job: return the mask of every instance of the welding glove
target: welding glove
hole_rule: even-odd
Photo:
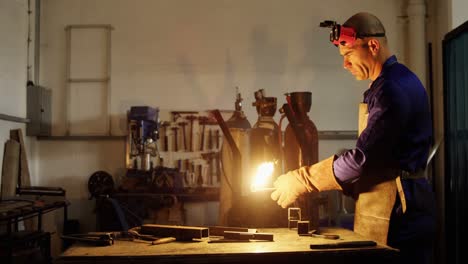
[[[341,186],[337,183],[333,170],[333,166],[334,156],[333,156],[311,166],[305,166],[282,175],[274,182],[274,185],[277,189],[271,194],[271,198],[276,201],[281,207],[285,208],[292,203],[301,195],[307,192],[318,192],[332,190],[342,190]]]

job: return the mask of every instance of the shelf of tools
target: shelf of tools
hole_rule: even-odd
[[[121,190],[136,190],[140,193],[145,191],[155,193],[173,193],[182,196],[190,194],[186,199],[197,199],[195,194],[206,194],[200,199],[217,200],[220,177],[220,153],[222,137],[217,121],[206,112],[200,111],[170,111],[170,120],[157,121],[157,129],[147,129],[148,125],[141,124],[134,129],[130,121],[129,136],[127,147],[127,179],[137,178],[142,179],[141,174],[146,174],[148,179],[137,187],[134,180],[124,181]],[[157,135],[145,134],[145,130],[157,131]]]
[[[97,207],[98,227],[100,231],[124,229],[145,223],[172,224],[185,224],[184,213],[184,202],[201,202],[218,201],[221,172],[220,159],[220,152],[222,144],[222,134],[216,120],[206,111],[171,111],[161,112],[164,119],[160,120],[159,109],[145,106],[136,106],[131,108],[128,114],[128,133],[126,149],[126,174],[117,188],[110,192],[94,195],[97,199]],[[112,219],[121,219],[112,225]]]
[[[160,166],[175,168],[181,175],[184,192],[189,193],[203,191],[209,193],[210,188],[217,192],[220,181],[220,152],[222,141],[222,135],[216,120],[209,115],[208,112],[190,111],[171,111],[171,121],[167,121],[161,122],[161,136],[159,142],[160,155],[159,162]]]

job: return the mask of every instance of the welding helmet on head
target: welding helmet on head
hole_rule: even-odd
[[[320,23],[320,27],[326,27],[331,28],[330,35],[330,40],[335,46],[342,45],[348,45],[352,46],[356,40],[356,39],[360,38],[371,37],[384,37],[386,33],[365,34],[367,33],[357,33],[355,29],[351,27],[344,26],[339,24],[335,21],[326,20]]]

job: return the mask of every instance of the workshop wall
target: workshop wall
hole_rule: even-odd
[[[70,98],[66,98],[67,74],[66,25],[107,24],[112,25],[110,53],[110,84],[109,99],[101,93],[102,84],[90,89],[90,94],[73,98],[74,124],[75,132],[92,134],[106,132],[101,128],[107,117],[100,114],[108,106],[111,135],[124,135],[126,131],[126,111],[133,105],[147,105],[160,108],[164,112],[175,110],[233,109],[236,85],[244,98],[243,107],[251,123],[256,121],[255,109],[251,106],[254,90],[265,89],[267,96],[277,96],[279,105],[285,102],[283,93],[297,91],[312,91],[312,109],[309,114],[319,130],[357,130],[357,105],[369,82],[356,82],[342,67],[342,60],[337,51],[328,41],[328,29],[319,28],[317,24],[327,18],[342,22],[357,11],[368,11],[380,17],[386,26],[390,46],[404,63],[404,26],[400,22],[402,1],[368,0],[356,1],[336,0],[325,1],[299,0],[288,1],[274,0],[229,1],[215,0],[183,1],[177,0],[43,0],[41,15],[41,69],[40,84],[52,90],[52,134],[58,136],[66,134]],[[79,219],[85,232],[94,229],[93,201],[89,201],[86,184],[90,175],[97,170],[106,170],[117,179],[124,174],[124,141],[52,141],[42,140],[37,143],[38,172],[40,184],[64,187],[71,202],[70,217]],[[207,206],[197,204],[187,207],[193,225],[216,223],[216,202]],[[326,157],[339,149],[353,147],[354,141],[327,141],[320,141],[320,157]],[[86,72],[96,64],[78,66],[78,71]],[[94,54],[99,64],[105,62],[104,54]],[[89,45],[81,37],[75,45]],[[102,45],[98,42],[97,47],[104,49]],[[96,71],[106,71],[98,67]]]
[[[468,11],[468,1],[464,0],[451,0],[452,8],[451,7],[452,17],[452,23],[451,28],[453,29],[459,26],[465,22],[468,21],[468,15],[466,11],[467,9]]]
[[[20,117],[25,118],[26,114],[26,87],[27,73],[26,69],[27,65],[27,35],[28,29],[27,4],[27,0],[21,1],[0,1],[0,33],[4,36],[0,42],[0,113]]]
[[[0,42],[0,114],[22,118],[26,118],[26,93],[27,71],[27,56],[28,18],[28,9],[27,0],[9,1],[2,0],[0,3],[0,35],[3,36]],[[0,120],[0,165],[3,161],[4,147],[4,142],[10,138],[10,129],[23,129],[23,136],[24,134],[25,124],[4,120]],[[31,145],[29,139],[25,137],[26,145],[26,150],[30,155]]]

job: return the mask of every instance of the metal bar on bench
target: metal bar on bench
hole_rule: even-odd
[[[175,237],[179,241],[189,241],[193,239],[200,239],[204,237],[209,237],[209,229],[205,227],[182,226],[164,225],[149,224],[141,225],[141,229],[140,233],[145,234],[149,234],[160,237]]]
[[[257,233],[241,232],[225,231],[224,234],[224,238],[227,239],[247,240],[251,239],[256,240],[262,240],[273,241],[274,237],[275,236],[271,233]]]
[[[209,229],[209,235],[212,236],[224,236],[224,232],[227,231],[243,232],[256,233],[257,231],[257,229],[252,229],[241,227],[236,227],[218,226],[210,226]]]

